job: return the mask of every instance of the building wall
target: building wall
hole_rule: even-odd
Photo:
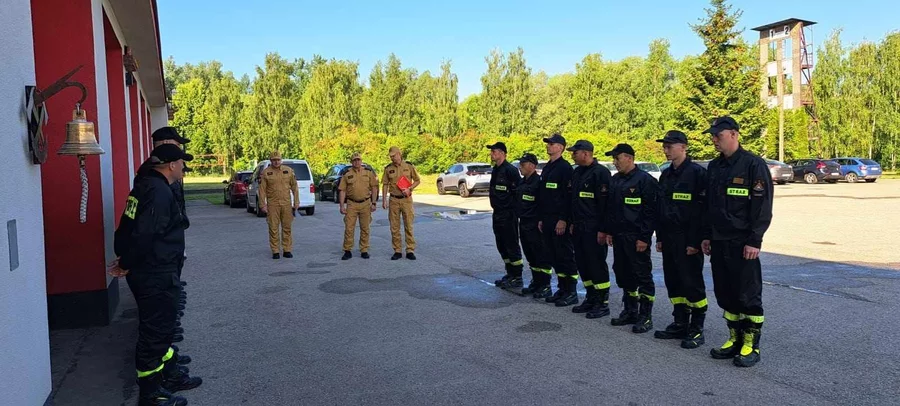
[[[0,80],[0,171],[6,179],[15,179],[15,193],[0,193],[0,344],[3,354],[0,364],[0,403],[12,405],[43,405],[51,391],[51,383],[47,318],[43,216],[41,208],[42,201],[41,166],[32,163],[28,146],[24,108],[24,86],[35,84],[31,5],[29,0],[4,0],[0,14]],[[18,267],[10,271],[10,243],[6,226],[8,221],[15,221]],[[57,120],[64,120],[70,112],[56,111]],[[52,149],[50,159],[58,159]]]

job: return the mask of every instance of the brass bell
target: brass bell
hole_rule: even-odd
[[[73,113],[73,119],[66,124],[67,133],[66,140],[57,153],[60,155],[74,155],[78,156],[87,155],[97,155],[105,153],[98,143],[95,135],[94,124],[86,120],[86,112],[77,106]]]

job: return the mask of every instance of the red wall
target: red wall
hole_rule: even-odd
[[[112,149],[114,204],[115,225],[118,226],[130,190],[129,179],[132,175],[129,165],[127,128],[128,124],[126,118],[124,73],[122,53],[122,48],[118,40],[105,12],[103,16],[106,56],[106,68],[109,98],[109,108]]]
[[[46,102],[51,119],[42,129],[48,141],[49,158],[42,166],[43,210],[48,294],[106,289],[103,218],[99,156],[88,156],[86,160],[87,175],[90,183],[86,224],[79,223],[79,207],[81,192],[78,159],[70,156],[60,156],[55,153],[65,141],[66,128],[75,104],[81,95],[77,88],[66,88]],[[96,124],[97,118],[96,88],[91,6],[91,1],[49,0],[31,0],[36,83],[42,89],[79,65],[85,65],[70,80],[77,80],[86,87],[88,95],[82,107],[86,111],[88,120]],[[109,135],[97,133],[98,140]]]

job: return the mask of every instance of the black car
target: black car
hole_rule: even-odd
[[[787,163],[793,167],[793,180],[796,181],[802,180],[806,183],[811,184],[823,181],[830,183],[835,183],[842,178],[840,165],[836,162],[831,160],[819,159],[809,158],[811,159],[800,159],[788,162]]]
[[[341,178],[348,170],[352,168],[351,164],[345,163],[333,165],[326,174],[320,181],[317,187],[320,202],[321,201],[331,200],[339,204],[339,191],[338,186],[340,183]],[[363,163],[362,166],[366,169],[371,171],[377,173],[370,165]],[[376,196],[376,201],[378,201],[378,196]]]

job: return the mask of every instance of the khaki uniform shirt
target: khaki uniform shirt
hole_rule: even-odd
[[[274,205],[278,204],[291,205],[291,193],[293,193],[294,202],[299,202],[299,192],[295,175],[293,169],[285,165],[282,165],[278,168],[270,166],[263,170],[258,194],[261,196],[261,204],[265,205],[268,204]]]
[[[347,200],[357,202],[362,202],[371,197],[372,189],[378,186],[377,176],[374,172],[364,168],[357,169],[351,167],[342,177],[339,185],[339,189],[345,191]]]
[[[404,176],[412,183],[420,180],[419,176],[414,166],[405,160],[398,165],[391,163],[385,167],[383,175],[383,185],[390,185],[389,190],[389,194],[396,196],[403,196],[403,192],[397,185],[398,182],[401,176]]]

